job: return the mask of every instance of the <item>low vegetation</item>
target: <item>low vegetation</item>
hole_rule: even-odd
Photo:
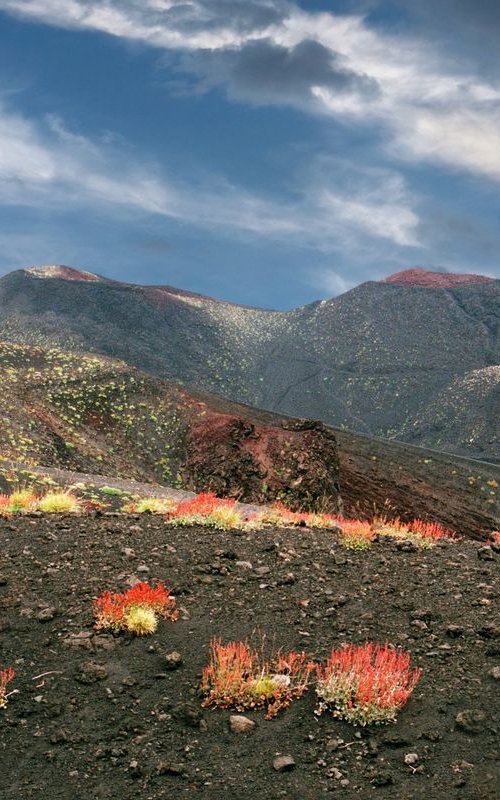
[[[124,630],[136,635],[146,635],[155,633],[160,617],[173,622],[179,617],[175,607],[175,600],[171,595],[169,590],[160,582],[153,588],[146,582],[139,582],[126,592],[122,593],[113,593],[106,591],[94,601],[95,628],[99,630],[106,629],[118,632]]]
[[[356,725],[363,725],[394,721],[397,713],[407,702],[421,676],[421,669],[410,670],[410,654],[393,648],[387,643],[383,645],[368,643],[362,646],[344,645],[338,649],[334,647],[325,666],[319,666],[317,670],[318,677],[316,691],[319,698],[319,715],[326,709],[334,715]]]
[[[15,676],[15,671],[11,668],[6,668],[0,672],[0,709],[6,706],[8,697],[7,688],[8,684],[13,680]]]
[[[456,534],[436,521],[426,521],[419,519],[404,523],[397,517],[377,516],[370,520],[353,519],[331,514],[290,510],[280,502],[251,513],[234,499],[221,499],[209,491],[190,498],[177,501],[170,497],[159,497],[153,496],[133,499],[120,507],[122,513],[163,515],[168,525],[175,527],[197,526],[221,530],[235,529],[253,531],[269,528],[296,528],[333,530],[339,537],[340,543],[349,549],[365,550],[380,538],[391,538],[402,541],[408,541],[419,547],[432,547],[435,542],[441,539],[456,539]],[[0,514],[28,513],[35,511],[47,513],[62,513],[103,512],[110,506],[93,496],[84,500],[76,494],[78,487],[74,485],[69,489],[52,488],[44,493],[30,488],[23,488],[8,494],[0,495]],[[106,498],[115,495],[118,501],[125,493],[120,490],[112,493],[104,486]]]
[[[315,667],[305,654],[292,651],[287,653],[279,653],[268,661],[247,642],[231,642],[224,644],[218,639],[212,639],[210,647],[210,662],[203,672],[201,690],[206,696],[203,705],[224,708],[232,708],[242,711],[258,707],[266,707],[266,718],[270,719],[293,700],[302,696],[307,689],[310,676]]]
[[[49,491],[42,495],[38,495],[28,488],[14,492],[9,495],[0,495],[0,513],[6,514],[38,511],[44,513],[77,513],[83,510],[82,504],[78,497],[71,492],[59,490]]]

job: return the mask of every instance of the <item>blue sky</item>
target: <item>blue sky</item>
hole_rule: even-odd
[[[460,272],[479,272],[500,278],[500,70],[496,53],[500,27],[500,4],[495,0],[383,0],[323,0],[296,2],[273,0],[0,0],[0,275],[24,265],[62,263],[132,282],[168,284],[243,303],[284,309],[336,294],[358,283],[416,265]]]

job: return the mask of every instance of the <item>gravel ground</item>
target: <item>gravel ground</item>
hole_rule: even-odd
[[[0,666],[13,666],[17,674],[10,687],[16,690],[0,714],[0,794],[3,800],[60,799],[146,800],[189,797],[238,800],[281,798],[312,800],[330,794],[344,798],[498,800],[500,780],[500,620],[498,611],[500,554],[472,542],[446,542],[424,552],[384,540],[365,552],[346,551],[330,532],[301,530],[248,533],[169,528],[161,518],[105,515],[100,517],[22,517],[0,520]],[[422,679],[395,725],[357,729],[326,715],[315,717],[314,689],[269,722],[257,710],[247,715],[257,723],[250,733],[236,734],[229,729],[230,711],[202,709],[198,685],[212,635],[228,640],[249,637],[258,629],[276,646],[306,650],[314,659],[324,659],[335,642],[389,641],[412,651],[412,662],[423,669]],[[162,622],[154,636],[140,638],[95,634],[90,603],[103,590],[123,591],[135,578],[164,581],[174,592],[182,614],[175,624]],[[292,769],[280,772],[272,767],[278,754],[293,758]],[[168,663],[167,654],[179,652],[182,663]]]

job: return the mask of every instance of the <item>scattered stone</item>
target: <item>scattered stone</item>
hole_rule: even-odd
[[[273,767],[275,771],[280,772],[286,772],[295,769],[296,763],[292,756],[288,755],[283,755],[275,758],[273,762]]]
[[[203,722],[203,715],[201,710],[197,705],[189,703],[181,703],[173,708],[173,716],[179,721],[189,727],[194,728],[198,728],[202,727],[201,723]]]
[[[51,607],[46,607],[41,610],[36,614],[35,618],[40,622],[44,623],[53,620],[56,614],[55,608]]]
[[[142,564],[137,567],[137,572],[144,574],[148,573],[150,572],[150,568],[146,565],[144,564]]]
[[[92,640],[92,643],[96,650],[100,650],[109,651],[115,648],[118,644],[117,640],[114,636],[106,634],[102,634],[98,635],[95,635]]]
[[[419,757],[417,753],[406,753],[404,757],[404,763],[411,766],[415,764],[419,761]]]
[[[167,670],[172,671],[176,670],[182,665],[183,661],[182,655],[178,651],[173,651],[165,656],[165,665]]]
[[[495,666],[488,672],[489,676],[496,680],[500,680],[500,666]]]
[[[229,724],[230,730],[234,733],[245,733],[249,732],[255,728],[256,723],[243,715],[231,715],[229,718]]]
[[[123,555],[127,558],[131,559],[135,557],[135,553],[134,549],[129,547],[125,547],[122,551],[122,555]]]
[[[128,766],[128,772],[131,778],[137,778],[141,777],[143,773],[141,768],[137,760],[132,760]]]
[[[429,609],[425,608],[420,608],[422,609],[417,609],[412,612],[410,616],[413,620],[417,620],[430,621],[432,618],[432,613]]]
[[[379,748],[376,739],[370,737],[367,742],[367,756],[372,758],[377,756],[379,752]]]
[[[449,624],[446,629],[446,635],[451,638],[457,638],[464,635],[464,627],[456,624]]]
[[[477,557],[481,560],[490,561],[495,559],[495,555],[492,549],[489,545],[481,546],[477,551]]]
[[[180,763],[174,763],[166,761],[161,761],[157,764],[156,771],[158,775],[170,775],[182,777],[187,777],[186,769],[184,764]]]
[[[476,709],[468,709],[460,712],[455,716],[455,721],[458,728],[468,733],[475,734],[480,732],[483,730],[486,719],[486,715],[483,711]]]
[[[55,745],[64,744],[69,741],[69,737],[67,733],[64,729],[59,729],[52,734],[50,738],[50,742]]]
[[[83,631],[79,633],[70,635],[63,640],[64,645],[73,649],[93,651],[93,633],[89,631]]]
[[[87,685],[95,683],[104,680],[108,677],[108,672],[105,666],[99,664],[94,662],[86,662],[77,669],[75,676],[75,680],[80,683]]]
[[[384,786],[393,784],[393,779],[392,775],[388,772],[384,771],[379,771],[373,775],[371,781],[374,786]]]
[[[260,567],[256,567],[254,571],[256,575],[260,577],[267,574],[271,571],[269,567],[265,566],[258,566]]]
[[[487,623],[477,630],[477,633],[484,638],[489,639],[500,638],[500,625],[496,625],[495,623]]]
[[[251,562],[247,561],[236,561],[236,562],[235,566],[241,569],[246,570],[252,570],[253,566]]]

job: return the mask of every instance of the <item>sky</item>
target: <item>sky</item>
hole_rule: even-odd
[[[0,274],[34,264],[65,264],[129,282],[170,285],[245,304],[285,309],[336,295],[360,283],[415,266],[454,272],[475,272],[500,278],[500,63],[498,59],[500,4],[496,0],[165,0],[0,0]]]

